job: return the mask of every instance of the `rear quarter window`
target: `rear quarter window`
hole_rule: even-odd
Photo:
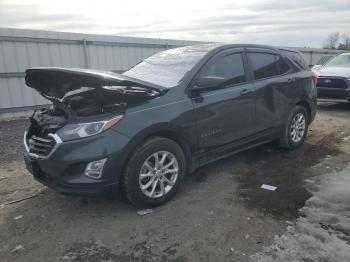
[[[309,70],[309,67],[307,63],[301,54],[301,53],[293,51],[287,50],[282,50],[284,49],[280,50],[282,53],[284,55],[296,65],[299,69],[304,70]]]
[[[287,63],[283,57],[282,59],[282,57],[278,55],[274,57],[276,57],[276,58],[279,71],[279,72],[281,75],[287,73],[291,70],[291,68]]]

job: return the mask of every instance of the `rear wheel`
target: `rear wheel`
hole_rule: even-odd
[[[127,199],[133,204],[139,206],[154,206],[159,205],[169,200],[176,192],[184,177],[186,169],[186,162],[184,154],[180,146],[172,140],[161,137],[154,137],[141,144],[132,155],[128,162],[123,175],[122,182],[123,191]]]
[[[289,149],[294,149],[300,146],[304,143],[308,129],[309,119],[307,111],[304,107],[300,106],[296,106],[291,112],[288,119],[283,131],[283,135],[279,141],[279,144],[283,147]]]

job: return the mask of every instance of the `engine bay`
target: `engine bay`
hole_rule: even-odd
[[[86,69],[54,68],[31,68],[26,71],[26,84],[37,91],[45,98],[51,101],[53,104],[45,108],[35,110],[33,114],[30,118],[31,124],[30,133],[47,136],[50,133],[54,133],[69,121],[84,121],[82,118],[107,114],[121,114],[128,107],[143,103],[160,95],[167,91],[162,87],[137,79],[111,72]]]
[[[145,101],[152,98],[152,96],[148,96],[131,93],[123,93],[123,94],[110,90],[91,89],[87,91],[76,93],[72,95],[66,96],[61,99],[45,97],[52,101],[52,105],[47,107],[35,110],[33,114],[30,118],[31,124],[32,124],[30,129],[37,135],[45,136],[49,133],[53,133],[65,125],[68,121],[73,120],[82,119],[85,117],[94,116],[113,113],[118,114],[122,113],[128,107]]]

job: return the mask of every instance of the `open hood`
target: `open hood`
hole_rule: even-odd
[[[61,68],[49,67],[38,68],[31,68],[26,70],[26,75],[25,80],[27,85],[35,89],[45,96],[59,98],[63,98],[67,93],[84,87],[102,89],[110,87],[138,88],[159,92],[160,93],[166,90],[166,88],[147,82],[120,74],[106,71],[93,70],[87,69]],[[115,90],[120,91],[120,88],[116,88]],[[112,88],[108,90],[113,90]]]

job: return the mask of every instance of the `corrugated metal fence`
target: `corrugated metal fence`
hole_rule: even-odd
[[[4,29],[0,29],[0,114],[25,110],[30,109],[34,106],[49,103],[36,92],[30,88],[26,87],[24,81],[24,72],[27,68],[39,66],[49,66],[83,68],[90,68],[120,72],[128,69],[137,63],[155,53],[165,49],[198,43],[201,42],[174,40],[137,38],[101,35],[95,35],[41,31],[34,30]]]
[[[0,115],[10,115],[16,112],[31,109],[35,106],[49,103],[36,92],[30,88],[26,87],[24,81],[24,72],[27,68],[39,66],[50,66],[84,68],[90,68],[120,72],[128,69],[145,58],[164,49],[193,44],[202,42],[176,40],[156,39],[84,34],[55,32],[34,30],[12,29],[0,28]],[[309,64],[314,64],[324,54],[336,53],[337,51],[319,49],[301,48],[295,48],[303,53]]]

